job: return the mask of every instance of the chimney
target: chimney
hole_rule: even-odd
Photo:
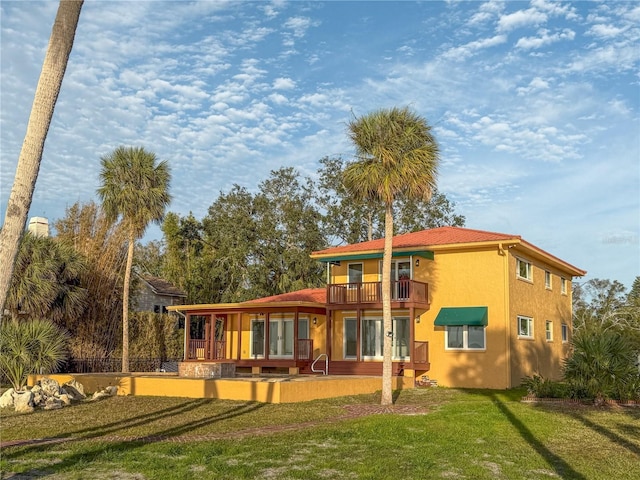
[[[28,231],[33,235],[41,237],[49,237],[49,232],[48,219],[44,217],[33,217],[29,219]]]

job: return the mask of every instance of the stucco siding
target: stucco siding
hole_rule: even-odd
[[[568,353],[568,342],[562,342],[562,324],[565,323],[570,333],[571,327],[571,277],[567,274],[517,251],[511,251],[509,258],[509,283],[510,287],[509,318],[512,327],[511,344],[511,385],[515,386],[520,384],[525,376],[539,374],[546,378],[559,379],[562,374],[562,362]],[[533,330],[531,338],[518,334],[518,316],[528,317],[532,319]],[[532,280],[521,279],[517,274],[517,265],[518,259],[531,264],[532,270]],[[547,341],[546,328],[547,322],[551,322],[551,339]],[[545,285],[545,272],[549,272],[551,279],[550,288]],[[561,277],[566,279],[566,293],[561,292]]]
[[[425,276],[429,283],[430,303],[430,310],[421,316],[420,323],[416,324],[416,340],[427,340],[429,344],[430,371],[426,374],[433,380],[437,380],[439,385],[461,387],[503,388],[508,387],[506,339],[506,322],[504,268],[505,257],[495,248],[478,249],[447,252],[435,252],[434,262],[425,262],[426,272],[419,271],[420,276]],[[485,350],[447,350],[445,343],[445,327],[434,325],[435,318],[442,307],[463,307],[466,306],[488,306],[488,324],[486,330]]]

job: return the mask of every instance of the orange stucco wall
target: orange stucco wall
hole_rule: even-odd
[[[489,247],[482,250],[463,250],[436,252],[434,261],[424,263],[425,269],[420,268],[416,279],[429,282],[430,310],[422,315],[420,323],[416,325],[416,340],[428,340],[429,346],[430,371],[426,374],[433,380],[437,380],[439,385],[457,387],[505,388],[510,386],[508,373],[509,359],[506,318],[508,313],[507,294],[508,286],[504,280],[506,255],[500,253],[497,247]],[[434,325],[435,318],[442,307],[465,307],[468,306],[488,306],[488,323],[486,334],[485,350],[446,350],[445,345],[445,327]]]
[[[62,384],[73,379],[82,384],[87,395],[102,390],[108,386],[117,386],[117,395],[160,396],[194,398],[202,398],[273,403],[291,403],[350,395],[371,394],[381,389],[380,378],[375,377],[353,376],[346,377],[332,376],[309,377],[304,376],[282,379],[265,377],[224,379],[185,378],[170,374],[163,375],[141,374],[60,374],[46,375]],[[413,378],[393,377],[393,389],[404,389],[413,388]],[[28,385],[32,386],[45,375],[29,375]]]
[[[537,373],[546,378],[557,379],[561,377],[562,360],[569,354],[569,342],[562,342],[562,323],[566,324],[571,333],[571,277],[540,262],[515,249],[509,252],[509,282],[511,294],[509,298],[509,320],[512,331],[511,340],[512,361],[511,382],[514,386],[521,383],[523,377]],[[517,320],[518,315],[533,318],[533,339],[518,337]],[[516,274],[517,258],[532,264],[532,281],[521,279]],[[552,321],[552,341],[546,341],[546,321]],[[551,288],[545,287],[545,270],[551,274]],[[566,293],[561,293],[561,279],[564,275],[566,279]]]
[[[415,371],[416,376],[426,375],[442,386],[503,389],[519,385],[525,375],[537,373],[550,378],[560,378],[562,360],[568,354],[568,344],[561,339],[562,322],[571,327],[571,276],[539,261],[526,258],[533,264],[533,283],[516,279],[516,255],[522,256],[517,248],[502,248],[497,243],[454,249],[435,249],[433,261],[421,258],[419,267],[412,258],[413,279],[428,283],[430,309],[419,316],[420,321],[415,323],[415,341],[429,341],[429,371]],[[449,350],[445,348],[445,327],[435,326],[434,321],[442,307],[463,307],[468,306],[488,306],[488,323],[484,350]],[[355,311],[334,311],[333,316],[332,359],[343,360],[343,317],[355,317]],[[525,315],[534,318],[534,340],[526,340],[517,338],[517,315]],[[363,260],[363,281],[380,281],[379,259]],[[331,283],[347,283],[347,261],[331,268]],[[553,341],[546,341],[545,326],[547,320],[552,321]],[[551,271],[552,289],[545,288],[545,270]],[[560,277],[566,278],[567,294],[560,294]],[[374,316],[382,313],[369,311],[361,314]],[[407,311],[397,312],[392,315],[408,315]]]

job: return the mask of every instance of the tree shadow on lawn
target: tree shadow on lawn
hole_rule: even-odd
[[[188,402],[182,405],[167,408],[139,416],[122,420],[108,424],[79,430],[55,437],[50,440],[59,439],[58,444],[64,441],[75,442],[95,439],[98,443],[96,448],[69,456],[61,462],[51,466],[48,473],[52,471],[63,471],[79,463],[85,463],[92,458],[98,458],[105,448],[99,441],[101,437],[110,442],[109,451],[123,451],[138,447],[151,442],[167,440],[190,432],[195,429],[252,412],[262,408],[265,404],[256,402],[238,405],[226,411],[208,418],[189,421],[146,436],[131,438],[122,437],[120,442],[115,432],[124,429],[142,425],[165,418],[183,414],[193,410],[209,402],[206,398]],[[3,460],[15,460],[26,454],[41,452],[46,452],[49,447],[40,442],[16,447],[14,452],[3,452]]]
[[[603,406],[605,407],[568,405],[564,408],[559,408],[556,410],[578,421],[588,428],[601,435],[606,437],[614,443],[628,450],[635,455],[640,456],[640,444],[632,442],[610,428],[594,421],[588,418],[584,415],[585,408],[591,411],[594,409],[605,412],[612,409],[629,409],[622,411],[632,418],[635,424],[625,424],[617,423],[616,426],[622,432],[626,432],[630,438],[640,439],[640,410],[631,410],[637,407],[617,407]]]
[[[539,440],[535,436],[531,431],[507,406],[498,396],[497,392],[487,392],[486,394],[502,413],[516,429],[524,440],[552,467],[561,478],[570,478],[578,480],[587,480],[587,477],[574,470],[562,457],[554,453],[549,449]]]

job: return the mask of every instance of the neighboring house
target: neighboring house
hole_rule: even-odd
[[[183,304],[187,296],[185,292],[176,287],[166,280],[146,274],[138,274],[139,281],[139,288],[135,300],[135,306],[134,311],[142,311],[158,313],[167,313],[167,307]]]
[[[519,385],[524,376],[537,373],[547,378],[559,378],[562,361],[568,354],[572,313],[571,292],[572,278],[586,273],[517,236],[455,227],[443,227],[393,237],[392,289],[393,332],[384,332],[382,317],[381,266],[384,239],[376,240],[314,252],[311,257],[326,264],[327,286],[321,289],[308,289],[241,303],[181,306],[168,308],[184,312],[187,324],[198,328],[186,328],[185,361],[232,361],[239,367],[252,367],[253,372],[282,368],[311,374],[311,361],[327,355],[329,374],[381,375],[382,369],[382,347],[384,334],[392,335],[394,375],[429,379],[443,386],[490,388],[507,388]]]

